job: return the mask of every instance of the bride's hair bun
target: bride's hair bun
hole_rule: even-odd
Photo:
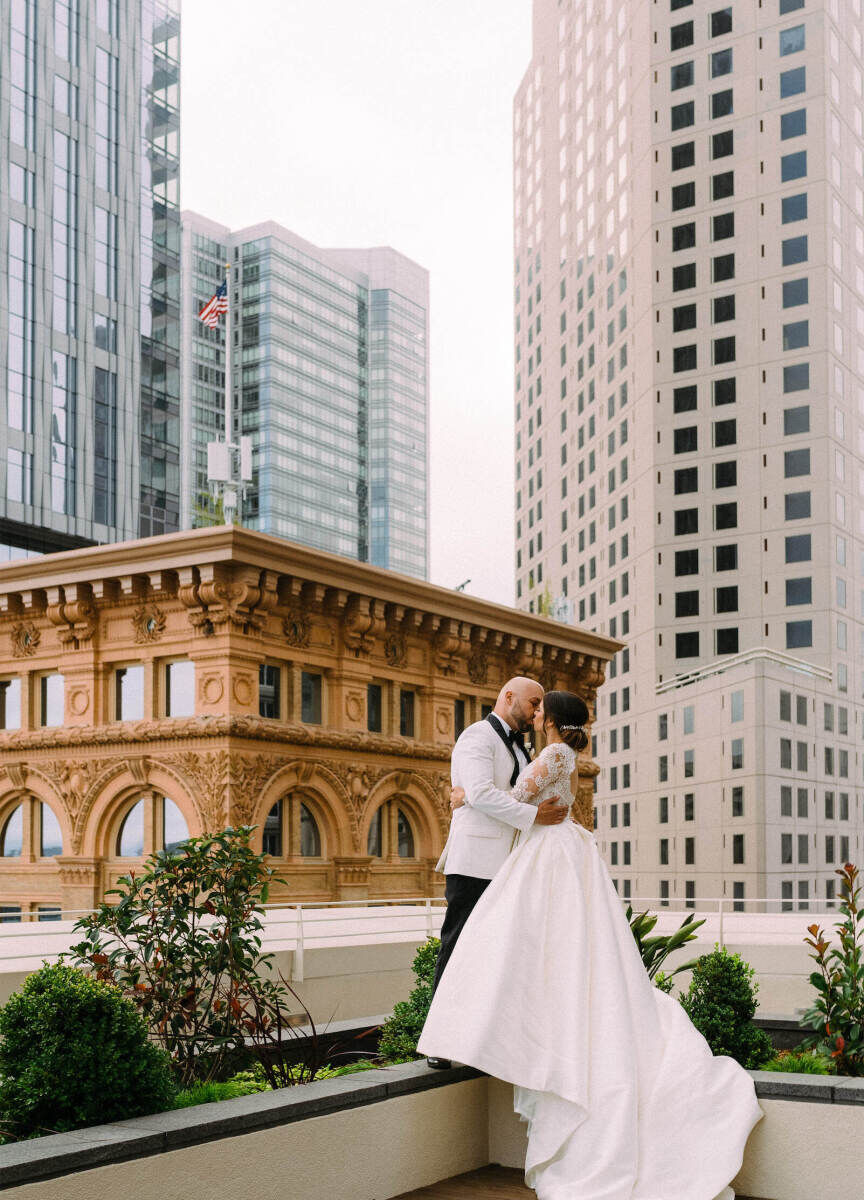
[[[544,696],[543,705],[544,717],[552,722],[561,735],[563,741],[577,751],[585,749],[590,741],[584,727],[588,720],[589,714],[585,702],[576,694],[564,691],[550,691]]]

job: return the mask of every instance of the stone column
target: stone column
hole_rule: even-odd
[[[66,919],[67,911],[94,909],[102,898],[102,858],[65,855],[55,858],[59,870],[60,890],[60,899],[63,918]]]
[[[359,900],[368,899],[370,894],[370,866],[373,861],[372,856],[355,856],[351,857],[335,856],[333,860],[336,877],[336,899],[343,900]]]

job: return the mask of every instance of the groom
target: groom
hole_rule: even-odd
[[[453,811],[449,835],[436,869],[445,873],[447,907],[440,935],[441,943],[433,985],[434,992],[463,927],[483,892],[507,857],[518,832],[528,830],[535,822],[542,825],[558,824],[566,818],[569,810],[550,797],[538,807],[513,800],[509,793],[531,758],[521,736],[532,727],[533,719],[544,697],[542,685],[527,677],[516,677],[505,684],[490,715],[465,729],[454,747],[451,762],[452,786],[465,789],[464,806]],[[427,1058],[429,1067],[446,1068],[451,1064],[445,1059]]]

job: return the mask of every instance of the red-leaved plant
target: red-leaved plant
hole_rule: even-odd
[[[802,1023],[815,1031],[803,1044],[833,1058],[838,1074],[864,1076],[864,908],[860,908],[861,892],[858,867],[847,863],[835,872],[840,878],[839,906],[842,919],[835,924],[840,946],[833,946],[821,927],[815,923],[807,928],[810,936],[803,940],[815,951],[810,956],[819,968],[810,975],[810,981],[817,992],[816,1003],[802,1016]]]

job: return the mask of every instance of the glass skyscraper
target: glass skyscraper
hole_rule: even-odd
[[[428,279],[427,272],[392,249],[321,250],[272,222],[234,233],[190,212],[183,215],[184,476],[184,525],[220,521],[207,492],[206,444],[224,430],[224,327],[209,331],[196,316],[223,276],[225,261],[231,262],[234,433],[253,439],[253,482],[241,509],[241,523],[318,548],[421,577],[428,573]]]
[[[172,530],[179,525],[179,16],[176,8],[149,0],[52,0],[0,0],[0,321],[0,559]]]

